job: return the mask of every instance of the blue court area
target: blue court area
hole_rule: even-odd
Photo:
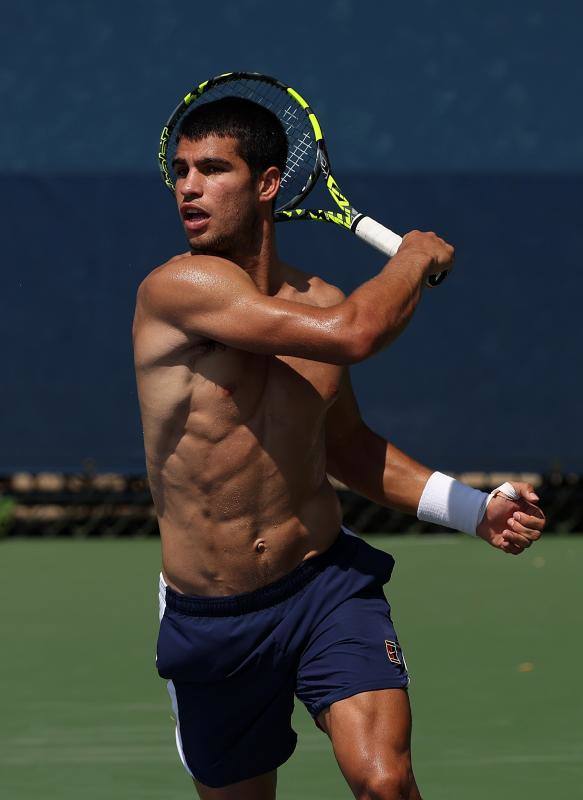
[[[461,535],[448,537],[375,537],[371,540],[398,559],[387,593],[412,678],[415,767],[421,789],[432,800],[511,798],[530,800],[576,796],[583,779],[582,719],[580,612],[583,600],[579,571],[583,550],[582,537],[547,537],[520,558],[511,558]],[[3,689],[3,710],[0,737],[0,770],[3,793],[12,800],[96,800],[107,797],[117,800],[181,800],[195,795],[175,752],[167,692],[154,670],[159,543],[152,540],[49,541],[13,540],[1,544],[0,581],[2,653],[0,679]],[[336,766],[326,736],[318,731],[300,703],[296,703],[294,726],[299,735],[298,749],[281,771],[278,797],[282,800],[338,800],[352,797]]]

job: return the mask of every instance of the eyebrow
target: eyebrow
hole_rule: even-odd
[[[227,167],[231,167],[232,163],[228,160],[217,157],[206,157],[206,158],[194,160],[197,167],[202,167],[212,165],[217,165]],[[185,159],[178,157],[172,159],[171,165],[173,169],[178,165],[187,163]]]

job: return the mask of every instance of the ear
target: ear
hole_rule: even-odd
[[[276,196],[280,186],[281,177],[279,169],[274,166],[266,169],[260,176],[258,180],[259,202],[272,202]]]

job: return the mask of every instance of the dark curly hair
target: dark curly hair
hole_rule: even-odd
[[[239,154],[248,165],[252,174],[256,176],[271,166],[276,166],[283,176],[287,159],[288,149],[288,141],[284,128],[276,115],[266,108],[250,100],[233,96],[229,96],[221,99],[197,105],[183,117],[178,129],[177,142],[182,138],[197,141],[212,135],[224,138],[228,137],[236,139],[238,143]]]

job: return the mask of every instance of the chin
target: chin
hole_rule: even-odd
[[[220,255],[227,251],[226,243],[215,237],[192,237],[188,240],[190,248],[193,254]]]

